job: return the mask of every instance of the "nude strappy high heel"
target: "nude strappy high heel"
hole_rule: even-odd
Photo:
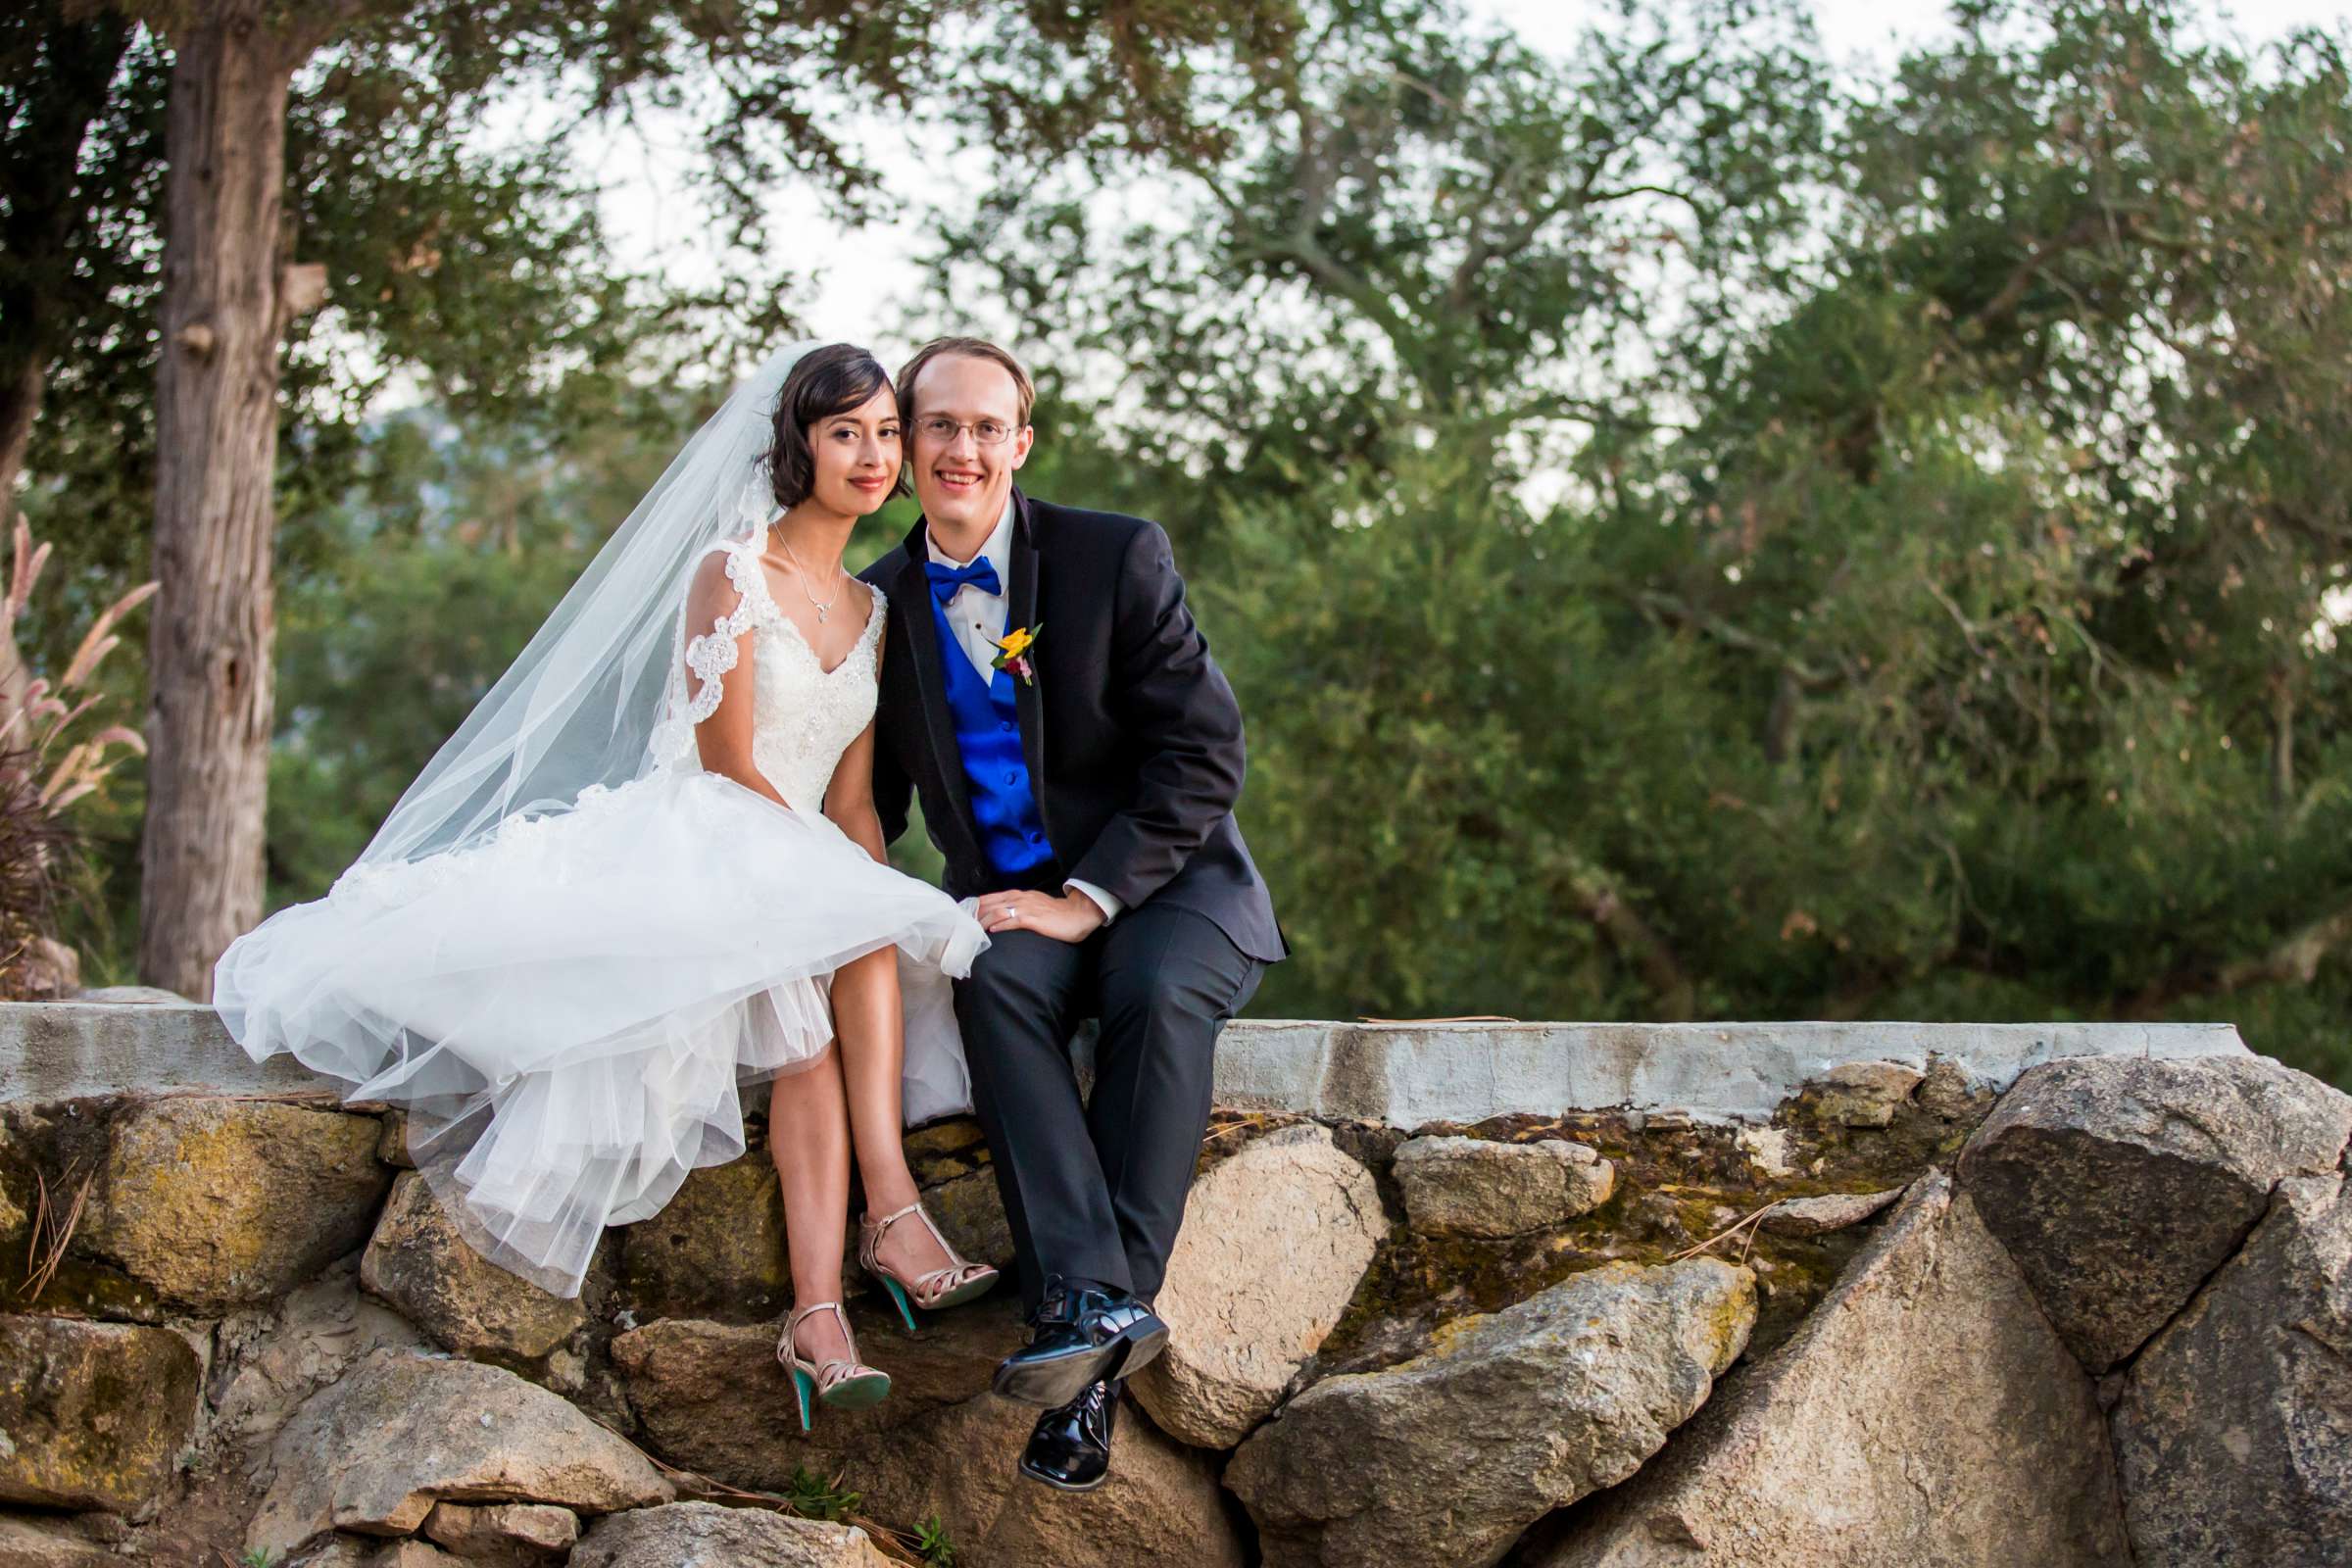
[[[917,1328],[908,1300],[927,1311],[944,1309],[975,1299],[993,1287],[1000,1274],[994,1266],[965,1260],[946,1239],[918,1201],[876,1220],[869,1215],[860,1221],[858,1259],[865,1271],[881,1281],[898,1308],[908,1332]],[[877,1250],[890,1226],[911,1215],[918,1217],[950,1263],[909,1279],[880,1261]]]
[[[839,1301],[821,1301],[799,1307],[789,1313],[777,1350],[778,1358],[789,1370],[796,1394],[802,1432],[810,1431],[811,1397],[835,1408],[859,1409],[877,1404],[889,1392],[892,1383],[888,1375],[859,1361],[853,1332]],[[849,1359],[831,1358],[815,1363],[799,1355],[796,1340],[797,1327],[804,1319],[822,1310],[834,1313],[850,1351]]]

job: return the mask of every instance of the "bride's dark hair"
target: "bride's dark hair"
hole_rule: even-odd
[[[864,348],[841,342],[814,349],[798,359],[780,388],[773,416],[772,444],[760,460],[769,471],[773,496],[780,507],[788,511],[808,498],[813,486],[814,459],[808,431],[820,419],[857,409],[893,383],[877,360]],[[909,493],[903,465],[892,494]]]

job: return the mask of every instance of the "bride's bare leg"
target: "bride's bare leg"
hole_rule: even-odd
[[[895,949],[884,949],[845,965],[833,975],[831,992],[848,1102],[848,1120],[868,1213],[877,1217],[895,1212],[917,1200],[917,1187],[905,1159],[902,1098],[904,1033]],[[912,1277],[946,1266],[950,1260],[919,1223],[911,1221],[892,1226],[879,1249],[883,1260]]]
[[[851,1144],[842,1071],[843,1052],[836,1046],[816,1066],[772,1080],[767,1142],[780,1183],[787,1232],[787,1250],[795,1304],[843,1299],[842,1270],[849,1201]],[[820,1313],[804,1320],[796,1332],[800,1354],[817,1361],[848,1356],[849,1347],[832,1313]]]

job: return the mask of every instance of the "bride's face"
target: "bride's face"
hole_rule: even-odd
[[[840,515],[860,516],[876,511],[890,498],[900,473],[903,456],[901,426],[894,393],[886,384],[860,407],[821,417],[808,433],[814,464],[810,501]]]

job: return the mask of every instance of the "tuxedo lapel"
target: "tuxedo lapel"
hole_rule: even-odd
[[[1040,557],[1034,541],[1029,501],[1016,489],[1013,494],[1014,519],[1009,546],[1006,633],[1036,625]],[[1041,686],[1044,679],[1042,654],[1049,627],[1040,632],[1039,647],[1028,655],[1032,680],[1014,679],[1017,714],[1022,739],[1024,759],[1041,820],[1051,841],[1051,825],[1047,817],[1047,791],[1044,767],[1045,740]]]
[[[940,664],[940,652],[930,586],[925,573],[925,526],[919,519],[906,543],[894,579],[893,602],[906,630],[910,657],[907,661],[919,710],[919,727],[930,747],[932,769],[955,808],[953,829],[964,835],[974,858],[981,852],[971,814],[967,787]]]

